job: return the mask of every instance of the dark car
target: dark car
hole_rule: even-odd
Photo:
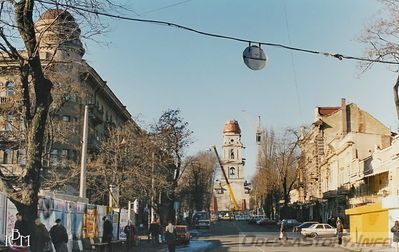
[[[302,223],[299,222],[295,219],[285,219],[286,222],[285,225],[286,228],[290,228],[293,227],[298,226]],[[279,227],[281,225],[281,221],[279,221],[276,223]]]
[[[190,241],[191,236],[186,225],[177,225],[176,228],[177,239],[177,243],[181,243],[188,244]]]
[[[301,232],[302,228],[308,228],[314,224],[316,224],[320,222],[311,221],[309,222],[305,222],[300,225],[296,226],[295,227],[294,225],[293,232]]]
[[[257,224],[257,222],[263,218],[265,217],[263,216],[252,216],[248,221],[249,224]]]

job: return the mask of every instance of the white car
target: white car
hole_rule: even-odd
[[[319,224],[314,224],[311,226],[307,228],[302,228],[301,233],[302,235],[307,236],[315,237],[322,236],[332,236],[336,235],[336,228],[335,228],[328,224],[322,223],[317,223]]]

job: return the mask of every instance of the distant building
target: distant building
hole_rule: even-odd
[[[242,151],[244,147],[241,141],[241,131],[238,122],[234,120],[230,120],[225,125],[223,133],[223,140],[222,151],[223,155],[222,160],[223,167],[230,184],[237,203],[240,209],[244,210],[248,208],[249,200],[249,191],[245,188],[246,182],[244,178],[244,170],[245,160]],[[216,202],[218,211],[228,211],[234,208],[234,205],[229,194],[225,179],[220,172],[218,177],[214,185]]]
[[[56,138],[55,142],[45,150],[48,154],[43,163],[44,166],[63,166],[66,160],[73,161],[77,166],[80,162],[80,156],[84,109],[84,105],[88,104],[90,108],[89,115],[89,135],[88,148],[89,152],[94,153],[100,149],[100,141],[104,140],[107,129],[118,126],[127,121],[132,121],[130,113],[95,70],[82,58],[85,52],[80,37],[80,28],[70,13],[64,10],[48,10],[40,16],[35,25],[39,47],[39,52],[45,71],[46,76],[58,83],[53,92],[56,95],[64,95],[60,99],[64,104],[58,108],[54,108],[55,103],[50,112],[50,118],[54,123],[54,130],[66,135],[64,140]],[[3,141],[0,144],[0,163],[8,175],[18,174],[25,165],[25,150],[22,145],[10,138],[16,130],[22,130],[23,119],[7,105],[15,96],[21,84],[18,73],[18,62],[11,59],[6,54],[0,54],[0,84],[1,88],[0,97],[0,136]],[[78,192],[75,186],[61,189],[74,195]],[[25,51],[20,54],[26,55]]]

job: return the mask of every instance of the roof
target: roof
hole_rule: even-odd
[[[240,134],[241,132],[238,122],[235,120],[230,120],[226,122],[223,133],[235,133]]]
[[[318,107],[318,111],[319,115],[323,116],[331,114],[339,110],[342,107]]]
[[[46,11],[40,16],[39,20],[46,20],[57,19],[71,21],[75,21],[73,17],[68,11],[59,9],[50,9]]]

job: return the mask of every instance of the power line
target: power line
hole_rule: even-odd
[[[154,9],[149,10],[142,13],[139,15],[144,15],[146,14],[155,12],[166,9],[180,5],[186,3],[193,1],[194,0],[184,0],[186,1],[182,1],[171,4],[164,6]]]
[[[153,24],[164,25],[185,30],[205,36],[213,37],[223,39],[230,40],[252,44],[255,44],[281,48],[296,51],[313,54],[328,56],[336,58],[340,60],[346,59],[347,60],[363,61],[367,62],[376,63],[388,64],[399,65],[399,62],[365,58],[353,56],[345,55],[337,53],[324,52],[313,50],[289,46],[282,44],[266,42],[249,40],[220,34],[216,34],[198,30],[196,29],[170,22],[157,20],[135,18],[123,16],[101,12],[96,10],[86,9],[81,7],[69,5],[67,4],[57,3],[58,6],[67,7],[73,9],[90,13],[100,16],[130,21],[148,23]],[[54,3],[41,0],[37,1],[46,4],[54,5]]]

